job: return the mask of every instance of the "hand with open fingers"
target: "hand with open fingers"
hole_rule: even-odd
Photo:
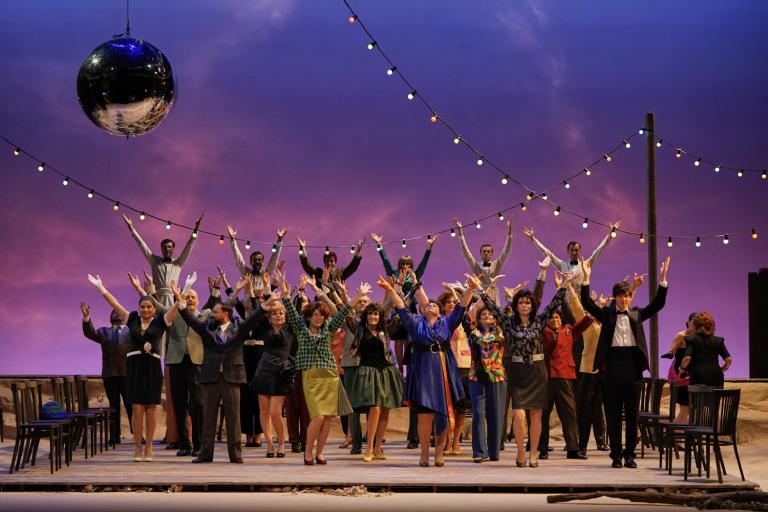
[[[281,228],[277,230],[277,237],[279,241],[282,241],[287,233],[287,228]]]
[[[427,243],[430,248],[434,246],[435,243],[439,240],[440,236],[440,234],[437,234],[430,238],[427,238]]]
[[[90,306],[84,302],[80,302],[80,309],[84,318],[88,318],[90,315]]]
[[[128,227],[131,228],[132,226],[132,221],[126,214],[122,214],[122,217]]]
[[[393,290],[393,285],[386,279],[379,275],[379,276],[376,282],[377,285],[386,291],[387,291]]]
[[[667,274],[670,262],[671,257],[667,256],[665,260],[662,263],[660,271],[660,281],[662,282],[666,282],[667,280]]]
[[[532,240],[534,239],[534,232],[533,228],[525,227],[526,226],[522,227],[523,234],[527,237]]]
[[[474,290],[481,289],[482,285],[478,277],[473,274],[469,273],[465,273],[464,275],[467,280],[467,283],[468,287]]]
[[[237,231],[230,225],[228,223],[227,228],[227,229],[230,239],[234,240],[235,239],[237,235]]]
[[[193,285],[194,285],[197,280],[197,276],[196,272],[194,272],[190,275],[188,274],[185,281],[184,289],[185,291],[189,291]]]
[[[541,270],[544,270],[548,268],[551,264],[551,257],[548,255],[542,259],[542,261],[537,262],[538,265]]]
[[[371,290],[371,286],[370,284],[366,282],[362,282],[358,288],[357,293],[359,295],[365,295],[369,294]]]
[[[582,271],[584,277],[584,281],[590,282],[589,281],[589,279],[591,275],[591,263],[587,260],[582,257],[581,261],[581,265]]]

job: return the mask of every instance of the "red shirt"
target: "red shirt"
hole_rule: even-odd
[[[585,316],[575,327],[568,324],[562,326],[556,333],[547,326],[544,330],[544,345],[543,347],[547,369],[550,378],[572,379],[576,379],[576,366],[573,356],[573,346],[574,340],[580,336],[591,324],[593,320],[590,316]]]

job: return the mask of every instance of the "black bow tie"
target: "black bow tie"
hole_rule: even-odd
[[[490,267],[491,265],[491,263],[489,262],[483,262],[482,266],[485,267]]]
[[[172,261],[173,261],[171,257],[165,257],[164,259],[163,257],[163,262],[166,263],[172,263]]]
[[[579,265],[579,262],[576,260],[570,260],[570,265],[575,266],[575,265]]]
[[[617,310],[617,315],[627,315],[628,317],[628,311],[624,310],[625,311],[619,310]]]

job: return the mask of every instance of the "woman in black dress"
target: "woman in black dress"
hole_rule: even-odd
[[[714,336],[715,328],[715,321],[710,312],[696,313],[692,321],[695,334],[685,337],[686,353],[680,366],[681,370],[690,370],[690,385],[703,385],[722,388],[724,383],[724,372],[728,370],[732,363],[732,359],[725,345],[722,337]],[[718,356],[724,360],[723,367],[719,365]]]
[[[691,312],[686,323],[686,330],[678,332],[671,344],[669,352],[660,357],[667,359],[673,359],[669,367],[667,380],[671,383],[677,383],[678,389],[676,403],[678,406],[678,412],[674,421],[676,423],[688,423],[689,401],[688,391],[689,377],[680,377],[680,366],[685,355],[686,349],[685,337],[694,334],[693,323],[692,321],[696,314]]]
[[[99,291],[107,302],[126,324],[129,334],[126,341],[129,345],[127,356],[127,385],[128,397],[132,405],[132,423],[135,446],[134,457],[135,462],[143,461],[148,462],[153,460],[152,443],[156,427],[156,406],[160,404],[163,381],[161,365],[161,347],[163,335],[174,319],[179,310],[179,303],[164,314],[159,314],[152,297],[142,296],[139,301],[139,310],[129,313],[103,285],[100,277],[88,274],[88,279]],[[141,449],[145,418],[146,418],[145,450],[143,456]]]
[[[264,343],[263,353],[257,367],[251,386],[258,395],[261,426],[268,444],[266,457],[285,458],[285,435],[283,427],[282,414],[284,400],[294,387],[296,340],[291,330],[286,326],[286,307],[280,302],[273,302],[256,329]],[[277,451],[275,452],[271,430],[273,425],[278,441]]]
[[[351,379],[349,391],[350,402],[355,411],[367,415],[367,427],[368,445],[363,460],[369,462],[375,459],[384,459],[383,450],[381,446],[388,423],[390,409],[401,407],[403,391],[403,379],[396,366],[385,324],[386,316],[378,304],[372,303],[363,310],[352,346],[352,353],[359,358],[359,367]]]

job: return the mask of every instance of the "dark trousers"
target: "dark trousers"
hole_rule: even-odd
[[[199,366],[191,362],[189,355],[185,355],[180,363],[166,365],[169,375],[173,409],[178,435],[179,449],[189,449],[189,435],[186,418],[190,415],[192,430],[192,445],[197,451],[201,446],[202,412],[202,402],[199,384]]]
[[[345,431],[345,435],[350,435],[352,442],[352,447],[358,449],[362,449],[362,430],[360,417],[360,413],[353,412],[353,413],[342,418],[342,420],[346,418],[348,427]],[[351,384],[353,378],[359,367],[344,367],[343,384],[348,394],[349,392],[349,387]]]
[[[241,435],[239,414],[240,410],[240,385],[225,382],[221,373],[216,383],[201,384],[203,407],[203,423],[202,442],[200,458],[206,460],[213,460],[215,435],[217,424],[219,403],[222,402],[222,410],[225,420],[228,451],[230,460],[235,460],[241,458]]]
[[[472,449],[474,458],[490,458],[498,461],[503,435],[503,420],[504,402],[507,396],[507,382],[487,382],[469,381],[469,391],[472,407]]]
[[[579,436],[579,450],[586,451],[588,446],[591,431],[594,430],[595,440],[598,445],[606,444],[606,422],[604,410],[603,390],[604,386],[604,376],[599,372],[594,374],[586,373],[579,373],[576,388],[576,405]]]
[[[634,458],[638,439],[638,412],[640,387],[642,376],[642,370],[636,346],[628,348],[611,348],[608,353],[606,365],[606,398],[605,402],[607,425],[610,447],[610,455],[613,460],[620,460],[622,456],[626,458]],[[625,417],[625,443],[622,450],[622,409]]]
[[[125,408],[128,419],[130,430],[132,434],[132,405],[127,395],[127,390],[126,377],[105,377],[103,382],[110,409],[114,409],[113,421],[110,434],[111,438],[117,443],[120,443],[121,431],[121,418],[120,401],[122,396],[123,403]]]
[[[259,435],[263,432],[260,420],[260,409],[258,400],[258,396],[252,388],[247,384],[241,384],[240,414],[241,428],[242,432],[248,436],[254,436]],[[258,364],[263,352],[263,345],[247,345],[243,347],[243,352],[247,382],[251,382],[255,374]]]
[[[409,424],[407,436],[407,440],[419,443],[418,430],[418,415],[414,408],[409,408]]]
[[[557,408],[557,413],[561,423],[567,451],[574,452],[578,450],[578,437],[574,389],[575,379],[548,378],[548,403],[542,414],[542,431],[539,442],[539,452],[547,452],[549,447],[550,417],[553,407]]]
[[[306,435],[309,422],[310,419],[304,396],[301,372],[296,372],[293,389],[289,395],[285,399],[286,419],[289,441],[291,443],[296,443],[300,442],[306,445]]]

